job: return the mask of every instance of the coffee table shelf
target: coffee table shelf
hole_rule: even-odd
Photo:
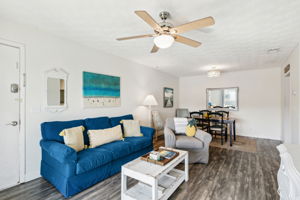
[[[188,152],[180,150],[170,149],[179,152],[179,156],[166,165],[162,166],[151,163],[144,161],[139,158],[128,163],[122,166],[122,173],[121,196],[122,200],[141,200],[139,199],[148,200],[165,200],[169,198],[180,185],[183,181],[188,181]],[[131,187],[127,189],[127,176],[138,180],[138,183]],[[185,170],[174,169],[181,161],[185,161]]]
[[[172,169],[167,175],[163,175],[158,181],[158,199],[168,199],[165,197],[169,197],[185,179],[184,172],[180,170]],[[151,186],[146,184],[142,182],[138,182],[138,183],[129,189],[125,194],[125,199],[136,200],[141,200],[139,199],[147,200],[151,200],[152,198],[152,190]]]

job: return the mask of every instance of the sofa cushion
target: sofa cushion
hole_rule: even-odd
[[[112,127],[110,123],[110,121],[108,117],[99,117],[95,118],[89,118],[85,119],[86,128],[89,130],[93,130],[102,129],[110,128]]]
[[[204,147],[204,145],[202,141],[194,137],[190,137],[185,135],[179,135],[177,136],[176,137],[176,148],[191,149],[200,149]]]
[[[89,171],[99,167],[108,163],[112,161],[113,159],[113,155],[111,152],[104,149],[94,148],[90,149],[88,149],[78,152],[77,156],[78,160],[76,168],[76,174],[81,174]]]
[[[123,141],[117,141],[102,145],[96,148],[103,149],[104,149],[112,153],[113,157],[113,160],[116,160],[120,158],[124,157],[128,155],[132,152],[133,152],[130,147],[131,144],[127,142]]]
[[[130,113],[129,115],[120,116],[118,117],[114,117],[110,118],[110,122],[112,126],[114,126],[121,125],[120,121],[123,120],[133,120],[133,117]]]
[[[42,136],[44,140],[50,140],[57,141],[63,143],[64,143],[64,141],[63,137],[58,134],[62,131],[62,130],[79,126],[84,126],[84,120],[74,120],[72,121],[61,121],[45,122],[41,124],[41,126]],[[86,130],[84,133],[86,136],[87,138]]]
[[[130,148],[132,152],[136,152],[149,146],[152,144],[152,140],[151,138],[142,136],[143,137],[126,137],[125,140],[126,142],[130,143]]]

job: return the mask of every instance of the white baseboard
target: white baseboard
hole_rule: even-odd
[[[264,139],[277,140],[281,141],[282,139],[279,137],[270,137],[263,135],[249,135],[241,133],[237,133],[237,136],[242,136],[255,138]]]
[[[41,177],[41,176],[39,171],[34,171],[36,172],[30,172],[25,175],[25,182],[27,182],[37,178]]]

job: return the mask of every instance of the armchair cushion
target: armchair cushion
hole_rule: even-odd
[[[185,135],[179,135],[177,136],[176,137],[176,148],[191,149],[199,149],[204,147],[204,145],[202,141],[194,137],[190,137]]]
[[[61,163],[73,162],[75,163],[77,159],[77,152],[72,148],[61,143],[54,141],[49,141],[41,140],[40,143],[41,148],[45,151],[53,158]]]
[[[196,138],[204,142],[204,145],[209,145],[210,141],[211,143],[212,138],[211,134],[208,133],[202,130],[198,129],[195,135]]]

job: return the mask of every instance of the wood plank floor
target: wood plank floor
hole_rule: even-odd
[[[275,147],[281,142],[277,141],[260,139],[256,139],[257,147],[257,153],[252,153],[213,147],[210,148],[210,161],[208,165],[194,164],[190,164],[190,179],[187,183],[183,183],[171,197],[172,200],[225,200],[229,199],[244,200],[274,200],[279,199],[277,192],[277,184],[276,177],[279,166],[279,156]],[[1,191],[0,192],[0,200],[57,200],[64,199],[62,195],[50,184],[41,177],[32,181]],[[120,173],[105,180],[69,199],[76,200],[82,199],[85,200],[114,200],[120,199]],[[133,184],[135,180],[129,179],[129,184]],[[177,167],[181,168],[184,166],[180,165]]]

